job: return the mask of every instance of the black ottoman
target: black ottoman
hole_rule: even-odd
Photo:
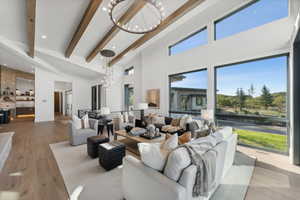
[[[92,158],[97,158],[98,156],[98,148],[99,144],[105,143],[109,142],[109,138],[102,136],[93,136],[88,138],[87,139],[87,149],[88,155]]]
[[[101,144],[99,146],[99,163],[102,167],[108,171],[122,164],[123,157],[126,155],[125,145],[119,142],[115,141],[113,141],[113,142]]]

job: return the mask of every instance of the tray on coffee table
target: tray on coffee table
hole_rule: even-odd
[[[140,135],[140,137],[150,140],[158,138],[162,136],[161,134],[157,135],[152,137],[147,134],[144,134]]]

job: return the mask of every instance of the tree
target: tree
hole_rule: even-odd
[[[255,93],[255,89],[252,83],[250,87],[248,90],[248,92],[249,96],[253,97]]]
[[[219,106],[224,107],[228,106],[232,106],[232,104],[230,100],[230,97],[228,97],[224,95],[218,95],[217,97],[217,101],[219,105]]]
[[[265,109],[269,109],[267,108],[272,105],[273,100],[273,96],[271,94],[269,89],[264,85],[262,89],[261,101],[262,107],[263,105]]]
[[[284,95],[279,95],[275,97],[273,103],[275,105],[278,107],[279,112],[283,113],[285,110],[286,103],[286,99]]]
[[[245,105],[246,97],[245,93],[242,88],[238,88],[236,93],[237,95],[237,103],[239,107],[240,111],[242,111],[242,110]]]

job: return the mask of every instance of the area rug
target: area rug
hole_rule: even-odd
[[[123,197],[121,186],[122,166],[111,171],[107,172],[101,167],[100,167],[97,159],[92,159],[87,156],[87,152],[86,145],[74,146],[76,147],[70,146],[68,142],[60,142],[62,143],[50,144],[51,149],[57,162],[60,171],[65,183],[69,196],[77,186],[83,186],[84,189],[80,195],[79,200],[97,200],[101,199],[110,200],[121,200]],[[211,199],[214,200],[244,200],[253,172],[255,164],[255,158],[248,157],[244,154],[237,152],[234,165],[226,176],[224,180]]]

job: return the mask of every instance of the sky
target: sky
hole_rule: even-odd
[[[252,28],[274,21],[288,16],[288,0],[260,0],[260,1],[249,6],[222,20],[218,23],[216,23],[216,39],[221,39]]]
[[[224,67],[219,67],[216,71],[216,85],[218,94],[223,94],[228,95],[235,96],[238,88],[242,88],[248,95],[248,90],[253,84],[254,88],[254,96],[260,96],[262,87],[265,85],[269,88],[271,93],[278,92],[287,92],[287,68],[288,56],[281,56],[280,57],[276,57],[239,64],[232,65]],[[207,70],[200,71],[183,74],[186,78],[181,81],[171,83],[171,87],[179,87],[190,88],[207,89],[208,81],[208,75]]]
[[[208,81],[208,75],[207,70],[203,70],[201,71],[200,71],[188,73],[183,74],[186,78],[181,81],[178,81],[171,83],[171,87],[179,87],[190,88],[207,89]]]
[[[252,4],[249,6],[218,22],[215,27],[216,31],[216,40],[221,39],[262,25],[271,22],[288,16],[288,0],[260,0],[256,3]],[[204,45],[208,43],[208,35],[207,28],[199,32],[176,44],[170,48],[170,54],[172,55],[180,53],[199,46]]]
[[[206,44],[207,44],[208,40],[208,34],[207,29],[205,29],[201,31],[182,41],[178,43],[172,47],[170,49],[170,54],[172,55],[180,53],[192,48]]]
[[[254,96],[260,96],[262,87],[265,85],[269,88],[271,93],[278,92],[286,92],[287,88],[287,56],[282,56],[280,57],[270,58],[251,62],[218,68],[216,72],[217,82],[217,88],[218,94],[232,95],[236,95],[237,88],[243,88],[247,95],[252,83],[255,89]]]

